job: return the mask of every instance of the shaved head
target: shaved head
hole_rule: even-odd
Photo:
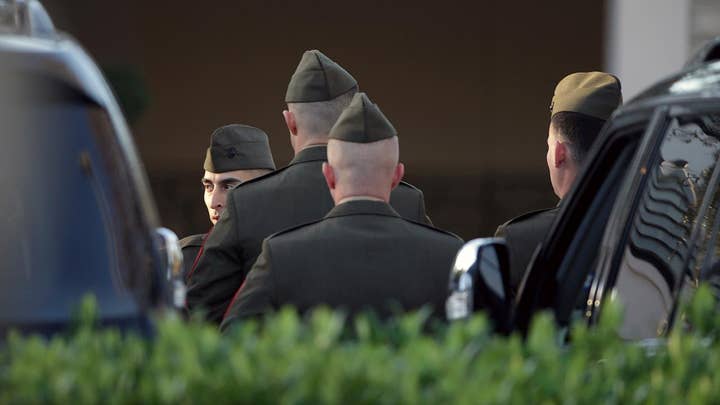
[[[328,144],[328,161],[323,169],[334,199],[336,203],[344,198],[362,196],[379,198],[388,202],[391,190],[401,181],[404,170],[403,164],[399,164],[399,144],[397,136],[379,141],[368,143],[356,143],[331,139]],[[332,172],[329,179],[327,171]]]
[[[294,114],[297,123],[298,131],[306,136],[313,138],[319,138],[326,141],[331,128],[335,123],[342,112],[350,103],[357,90],[356,86],[349,91],[333,99],[328,101],[301,103],[288,103],[288,110]]]

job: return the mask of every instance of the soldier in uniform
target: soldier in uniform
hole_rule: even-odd
[[[212,225],[216,223],[225,207],[228,191],[239,184],[275,170],[275,166],[270,149],[267,135],[260,129],[245,125],[233,124],[216,129],[211,136],[211,146],[207,149],[204,164],[204,174],[201,180],[204,191],[204,200]],[[188,276],[205,240],[207,234],[198,234],[185,237],[180,241],[184,262],[184,278]]]
[[[556,207],[527,213],[511,220],[498,227],[495,236],[506,238],[510,259],[510,279],[511,289],[514,293],[519,287],[533,254],[548,232],[555,219],[563,198],[573,185],[581,167],[584,158],[606,121],[617,107],[622,103],[621,86],[617,77],[603,72],[582,72],[568,75],[557,84],[550,107],[551,115],[547,141],[548,148],[546,158],[553,190],[560,200]]]
[[[208,237],[196,267],[188,282],[187,305],[189,310],[203,309],[209,321],[219,323],[229,304],[260,252],[263,238],[286,228],[322,218],[334,205],[322,174],[321,166],[327,159],[328,134],[342,112],[350,103],[358,88],[356,80],[344,69],[319,51],[314,50],[305,52],[288,86],[285,100],[289,108],[283,112],[295,156],[289,165],[268,175],[242,184],[230,193],[225,211]],[[423,196],[420,190],[406,183],[400,183],[391,194],[391,205],[404,218],[427,222]]]
[[[240,319],[257,316],[285,305],[291,305],[303,312],[321,304],[345,310],[351,315],[363,310],[373,310],[382,318],[393,314],[393,309],[412,310],[429,304],[435,315],[441,315],[447,293],[448,271],[457,252],[462,245],[462,240],[456,236],[424,224],[403,219],[389,204],[391,190],[400,183],[405,168],[398,162],[399,146],[396,131],[377,106],[370,101],[364,93],[357,93],[330,132],[328,147],[328,162],[323,164],[322,171],[335,206],[323,219],[276,233],[263,241],[262,252],[230,307],[221,325],[222,330]]]

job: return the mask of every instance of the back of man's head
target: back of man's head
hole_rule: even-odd
[[[593,117],[580,113],[568,111],[563,111],[553,115],[551,119],[551,124],[564,142],[568,143],[572,158],[579,163],[583,162],[586,155],[595,140],[599,134],[606,121],[599,118]]]
[[[342,112],[350,103],[353,97],[357,92],[357,86],[331,100],[325,101],[298,103],[288,103],[288,109],[294,114],[298,132],[310,138],[326,139],[332,127],[340,116]]]
[[[285,100],[292,115],[294,130],[303,137],[312,138],[320,142],[326,142],[330,130],[342,112],[350,103],[358,88],[357,81],[345,69],[318,50],[311,50],[304,53],[288,85]]]
[[[582,162],[601,129],[617,107],[622,103],[621,86],[619,79],[612,75],[601,72],[580,72],[568,75],[557,84],[551,104],[551,124],[555,131],[561,138],[560,140],[567,143],[571,152],[571,157],[578,163]]]
[[[404,169],[399,162],[399,145],[397,133],[391,124],[376,105],[372,103],[364,93],[358,93],[330,131],[330,139],[328,145],[328,162],[323,169],[333,197],[337,203],[348,197],[371,197],[387,201],[392,190],[399,182],[402,177]]]

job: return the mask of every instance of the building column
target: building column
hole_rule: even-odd
[[[625,101],[629,100],[655,82],[681,69],[689,55],[691,31],[690,27],[692,0],[606,0],[605,70],[620,77]]]

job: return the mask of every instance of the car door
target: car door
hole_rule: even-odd
[[[689,296],[701,280],[716,280],[718,264],[718,230],[720,222],[717,206],[720,201],[720,104],[712,99],[660,107],[656,110],[654,124],[647,135],[646,148],[635,163],[623,191],[626,198],[614,207],[602,244],[601,253],[584,310],[591,321],[598,319],[603,301],[609,297],[620,301],[624,309],[624,318],[619,332],[622,337],[635,340],[653,338],[664,335],[671,326],[681,297]]]

